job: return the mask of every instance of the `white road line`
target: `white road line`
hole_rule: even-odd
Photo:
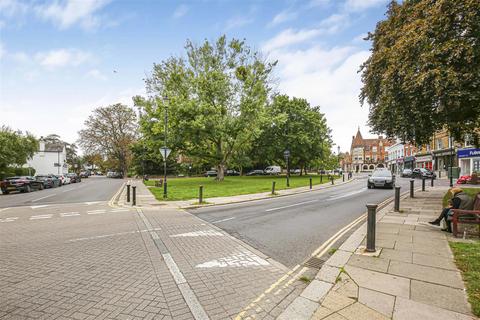
[[[31,201],[34,202],[47,198],[51,197],[56,195],[57,194],[52,194],[44,197],[42,197]]]
[[[352,192],[348,193],[338,196],[333,196],[329,197],[326,201],[330,201],[335,200],[352,196],[366,191],[368,189],[366,188],[362,188],[362,189]]]
[[[46,214],[44,215],[39,215],[31,216],[29,220],[47,219],[52,218],[53,214]]]
[[[11,208],[2,208],[1,210],[0,208],[0,212],[5,211]]]
[[[69,212],[65,213],[60,213],[60,216],[63,217],[79,216],[80,216],[80,213],[78,212]]]
[[[104,208],[103,210],[99,210],[87,211],[87,214],[91,215],[95,214],[99,214],[106,213],[106,211]]]
[[[36,206],[30,206],[31,209],[36,209],[50,206],[48,205],[38,205]]]
[[[6,222],[12,222],[18,219],[18,217],[7,217],[9,218],[0,219],[0,221],[1,223]]]
[[[113,213],[116,212],[126,212],[130,210],[128,209],[112,209],[114,210],[112,210],[108,211]]]
[[[160,228],[155,228],[157,229],[150,230],[146,229],[137,231],[132,231],[115,233],[102,235],[95,236],[89,237],[78,238],[67,240],[70,242],[82,241],[89,240],[101,239],[104,238],[116,236],[129,234],[140,233],[149,232],[153,231],[160,230]]]
[[[211,222],[212,223],[214,224],[223,222],[231,220],[236,219],[236,217],[230,217],[232,218],[227,218]]]
[[[304,204],[311,203],[319,201],[320,200],[309,200],[311,201],[307,201],[290,205],[279,207],[268,209],[264,211],[268,212],[278,210],[279,210],[296,206],[299,206]]]

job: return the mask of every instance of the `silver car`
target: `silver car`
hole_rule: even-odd
[[[377,169],[368,177],[367,186],[369,189],[377,187],[386,187],[392,189],[394,188],[395,184],[395,175],[394,175],[387,169]]]

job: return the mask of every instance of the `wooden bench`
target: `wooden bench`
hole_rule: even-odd
[[[453,213],[452,219],[451,224],[452,222],[452,230],[454,237],[457,237],[458,231],[458,223],[465,224],[477,224],[479,227],[479,236],[480,234],[480,193],[477,193],[474,198],[473,210],[468,210],[452,209]]]

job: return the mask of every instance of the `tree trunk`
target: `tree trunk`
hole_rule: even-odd
[[[225,170],[226,167],[225,164],[219,164],[217,167],[217,175],[216,180],[221,181],[223,181],[224,180]]]

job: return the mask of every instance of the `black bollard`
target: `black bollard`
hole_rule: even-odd
[[[343,182],[345,182],[345,176],[346,175],[342,174]]]
[[[272,183],[272,195],[275,194],[275,186],[276,182],[274,180]]]
[[[422,177],[422,191],[425,191],[425,179],[426,178]]]
[[[199,203],[200,205],[203,201],[203,186],[199,186]]]
[[[377,205],[375,204],[367,204],[368,215],[367,216],[367,243],[366,252],[376,252],[375,245],[376,222],[376,213]]]
[[[400,193],[401,187],[399,186],[395,186],[395,195],[394,210],[395,212],[399,212],[400,210]]]
[[[127,184],[127,202],[130,202],[130,184]]]
[[[331,184],[334,185],[334,178],[335,177],[331,176]]]
[[[431,187],[434,187],[434,178],[432,175],[431,180]]]
[[[136,186],[132,186],[132,206],[135,206],[136,204]]]
[[[439,170],[439,178],[441,178],[441,170]]]
[[[323,174],[321,174],[320,177],[320,183],[323,183]]]
[[[312,188],[312,179],[310,176],[309,181],[310,191]]]
[[[410,198],[414,198],[414,179],[411,179],[410,182]]]

